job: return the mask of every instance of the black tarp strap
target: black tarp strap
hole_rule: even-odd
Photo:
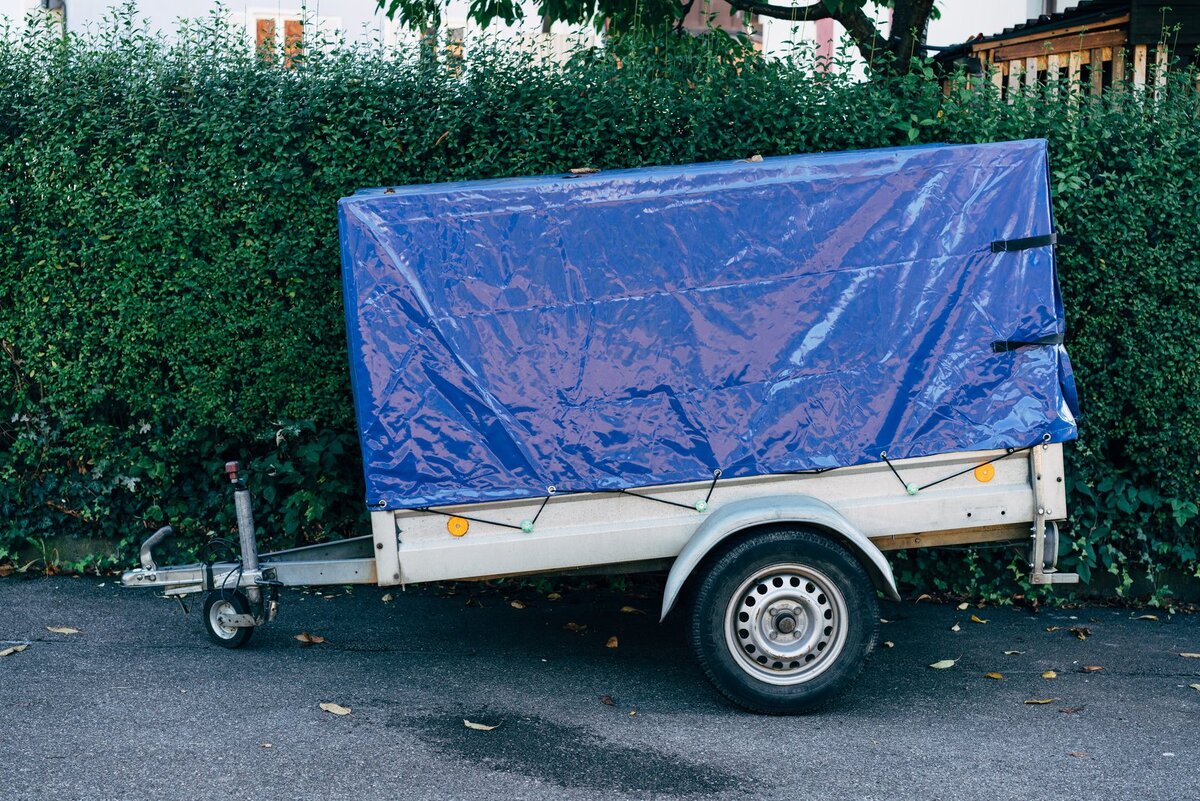
[[[1055,245],[1058,241],[1058,233],[1049,233],[1051,234],[1008,240],[996,240],[991,243],[991,252],[995,253],[1012,252],[1035,248]]]
[[[1036,339],[1024,340],[1001,340],[993,341],[991,346],[994,353],[1004,353],[1013,351],[1023,347],[1053,346],[1062,345],[1065,336],[1060,332],[1043,336]]]

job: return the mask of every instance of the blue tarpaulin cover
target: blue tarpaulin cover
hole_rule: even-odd
[[[993,253],[992,242],[1047,235],[1053,231],[1045,141],[900,148],[606,172],[365,190],[339,203],[350,364],[369,506],[395,509],[544,496],[552,485],[560,492],[607,490],[710,479],[827,468],[956,451],[1028,446],[1045,435],[1058,442],[1075,437],[1074,387],[1065,350],[1053,341],[997,352],[993,342],[1051,339],[1065,330],[1052,246]]]

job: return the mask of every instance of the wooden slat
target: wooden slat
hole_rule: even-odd
[[[1068,56],[1068,72],[1069,90],[1072,95],[1076,95],[1080,92],[1080,87],[1082,60],[1082,51],[1072,51]]]
[[[1147,45],[1136,45],[1133,50],[1133,83],[1135,87],[1144,87],[1146,84],[1147,70]]]
[[[1002,92],[1003,90],[1005,76],[1001,65],[993,64],[990,68],[992,82],[998,91]]]
[[[1020,91],[1021,67],[1021,63],[1016,61],[1008,62],[1008,98],[1011,103]]]
[[[933,547],[1028,539],[1029,535],[1029,524],[1000,526],[987,526],[903,535],[895,535],[873,538],[872,542],[882,551],[921,547]]]
[[[1030,57],[1025,60],[1025,68],[1024,82],[1027,87],[1036,86],[1037,80],[1038,66],[1036,57]]]
[[[1121,16],[1095,23],[1072,26],[1054,31],[1056,37],[1062,37],[1072,34],[1085,34],[1091,31],[1105,31],[1111,28],[1123,27],[1131,20],[1127,13]],[[1001,46],[1009,47],[1030,42],[1040,42],[1045,40],[1046,32],[1025,35],[1005,40],[1001,43],[994,41],[984,41],[973,47],[973,54],[985,49],[990,50]]]
[[[1123,88],[1124,84],[1127,79],[1126,70],[1126,52],[1125,48],[1115,48],[1112,59],[1113,65],[1113,83],[1119,90]]]
[[[1165,88],[1167,81],[1168,62],[1169,54],[1167,44],[1161,43],[1156,47],[1155,64],[1155,71],[1154,80],[1156,88]]]
[[[1090,52],[1090,94],[1094,96],[1098,96],[1102,94],[1103,86],[1103,64],[1100,49],[1094,47]]]
[[[1046,57],[1046,82],[1050,89],[1052,95],[1057,96],[1059,91],[1061,65],[1060,60],[1061,57],[1057,54],[1053,54]]]
[[[1086,50],[1107,46],[1113,47],[1126,45],[1127,37],[1124,30],[1107,30],[1098,32],[1069,36],[1063,36],[1016,46],[995,48],[995,58],[999,60],[1011,60],[1033,56],[1069,52],[1076,50]]]

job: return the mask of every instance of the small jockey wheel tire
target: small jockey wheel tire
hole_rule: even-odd
[[[218,619],[221,614],[251,614],[250,603],[243,593],[237,590],[215,590],[208,593],[203,606],[202,622],[211,640],[222,647],[231,649],[243,647],[249,640],[254,632],[254,627],[229,627],[221,624]]]

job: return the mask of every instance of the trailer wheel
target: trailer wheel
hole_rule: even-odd
[[[246,644],[254,632],[254,627],[231,627],[223,625],[218,619],[221,614],[251,614],[249,600],[239,591],[215,590],[208,593],[204,603],[202,619],[205,629],[212,640],[219,645],[226,648],[238,648]]]
[[[750,711],[772,714],[795,714],[814,710],[844,691],[861,670],[878,634],[878,605],[871,580],[859,561],[839,544],[805,529],[782,529],[759,534],[737,542],[710,565],[695,593],[690,624],[690,642],[705,674],[724,696]]]

